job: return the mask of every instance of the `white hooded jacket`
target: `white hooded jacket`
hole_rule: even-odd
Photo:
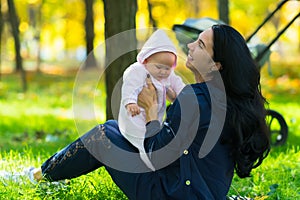
[[[138,95],[146,84],[145,82],[147,74],[150,74],[151,79],[157,90],[158,96],[158,119],[162,124],[164,115],[166,108],[166,88],[171,87],[176,93],[178,95],[185,85],[180,77],[175,74],[173,70],[168,78],[160,81],[156,80],[147,70],[143,64],[146,59],[153,54],[160,52],[173,52],[177,61],[176,48],[163,30],[157,29],[146,42],[137,56],[137,61],[128,67],[125,71],[123,75],[122,95],[118,121],[120,130],[123,136],[132,144],[139,149],[140,155],[141,158],[144,162],[151,170],[155,170],[144,149],[144,141],[146,129],[145,127],[146,121],[145,111],[141,107],[141,112],[139,115],[132,117],[127,111],[125,106],[130,103],[137,103]],[[175,67],[176,63],[172,66]]]

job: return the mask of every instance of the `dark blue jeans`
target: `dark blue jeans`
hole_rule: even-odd
[[[98,125],[63,149],[56,153],[43,163],[41,167],[44,177],[50,181],[54,181],[74,178],[88,173],[100,167],[104,166],[111,176],[114,181],[130,199],[134,199],[138,191],[136,191],[139,177],[144,175],[140,173],[132,173],[116,169],[107,165],[100,160],[104,159],[108,160],[110,156],[116,156],[115,152],[111,154],[110,146],[113,144],[128,152],[138,153],[138,150],[121,135],[118,126],[117,122],[113,120],[110,120],[103,124]],[[133,163],[130,158],[122,156],[117,160],[121,163]],[[134,162],[141,166],[145,166],[141,159],[135,155]],[[150,173],[142,173],[148,176]]]
[[[81,175],[86,174],[102,166],[106,165],[100,161],[103,156],[102,152],[92,153],[98,150],[103,150],[103,154],[105,154],[105,158],[107,159],[109,152],[109,146],[112,143],[118,147],[126,151],[138,153],[138,150],[121,135],[118,126],[117,122],[113,120],[109,120],[104,124],[98,125],[81,137],[67,146],[63,149],[56,153],[52,156],[45,162],[41,166],[43,175],[51,181],[66,179],[70,179]]]

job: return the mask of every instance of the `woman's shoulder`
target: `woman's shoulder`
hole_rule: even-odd
[[[208,81],[208,82],[197,83],[195,84],[191,84],[191,88],[192,88],[194,93],[197,94],[202,94],[208,98],[210,99],[212,98],[219,101],[226,102],[226,93],[224,85],[221,83],[212,81]]]
[[[205,84],[199,83],[195,83],[197,84],[189,84],[184,87],[174,102],[182,104],[183,102],[187,102],[183,104],[187,104],[191,106],[198,105],[199,103],[202,104],[205,102],[207,102],[209,99],[209,92],[208,92],[206,87]]]
[[[207,94],[208,90],[206,84],[204,83],[196,83],[187,85],[182,89],[182,93],[186,94],[185,95],[195,94],[199,95],[197,94]]]
[[[221,90],[220,88],[216,87],[212,84],[203,82],[204,83],[198,83],[186,85],[182,90],[182,91],[178,96],[178,98],[185,99],[190,102],[191,102],[192,105],[193,99],[196,100],[193,102],[203,105],[214,103],[214,105],[216,104],[222,107],[226,107],[226,95],[225,90]]]

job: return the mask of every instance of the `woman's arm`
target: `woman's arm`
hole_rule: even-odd
[[[197,96],[194,91],[192,87],[186,87],[183,92],[180,93],[168,111],[165,122],[162,125],[156,120],[149,121],[146,125],[146,131],[144,143],[145,151],[149,153],[149,157],[154,165],[154,166],[159,168],[166,162],[171,162],[178,158],[178,155],[181,155],[184,149],[188,148],[194,139],[197,133],[199,126],[200,114],[198,100]],[[201,99],[205,102],[204,95]]]

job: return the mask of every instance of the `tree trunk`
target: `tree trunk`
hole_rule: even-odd
[[[221,20],[227,24],[231,23],[230,22],[229,17],[229,0],[218,0],[218,4],[219,18]]]
[[[2,5],[0,2],[0,39],[1,39],[4,22],[4,20],[2,14],[2,8],[1,10]]]
[[[88,68],[93,68],[97,66],[96,61],[93,50],[94,49],[94,45],[93,44],[95,35],[94,32],[94,19],[93,4],[94,0],[84,0],[86,9],[85,24],[85,29],[86,37],[85,35],[86,41],[86,51],[87,59],[86,59],[84,67],[87,69]]]
[[[122,0],[103,0],[104,4],[105,24],[106,52],[106,63],[105,78],[107,99],[106,100],[106,118],[109,119],[116,118],[118,114],[121,97],[121,89],[120,85],[117,85],[118,81],[121,80],[124,71],[131,63],[135,62],[136,58],[137,51],[136,50],[137,44],[135,31],[136,25],[135,19],[137,10],[137,0],[127,0],[126,2]],[[115,35],[117,34],[130,29],[134,29],[134,31],[125,32],[125,34]],[[123,48],[129,50],[124,53],[117,54],[122,50],[119,50]],[[114,95],[112,99],[113,93],[118,95]],[[119,39],[115,39],[119,36]],[[113,38],[113,40],[109,39]]]
[[[2,38],[2,33],[4,24],[4,20],[2,15],[2,11],[1,6],[2,8],[2,3],[0,3],[0,40],[2,45],[2,40],[1,42]],[[0,62],[0,82],[1,80],[1,65],[2,67],[1,63],[1,59]],[[0,51],[1,53],[1,48],[2,48],[0,45]]]
[[[15,8],[14,1],[12,0],[7,0],[8,6],[9,20],[11,24],[12,32],[14,40],[15,49],[16,61],[16,71],[19,71],[21,74],[22,83],[23,91],[25,92],[27,89],[27,85],[25,72],[22,65],[22,58],[20,52],[20,46],[19,31],[18,26],[19,28],[19,21]]]
[[[37,24],[35,28],[35,40],[36,40],[38,44],[37,51],[37,72],[40,73],[41,71],[41,28],[43,23],[42,22],[42,11],[44,3],[44,0],[42,0],[39,5],[37,9]]]
[[[157,27],[157,23],[155,19],[153,18],[152,11],[152,7],[153,7],[151,2],[149,1],[151,0],[147,0],[148,9],[149,17],[150,25],[151,25],[156,28]]]

